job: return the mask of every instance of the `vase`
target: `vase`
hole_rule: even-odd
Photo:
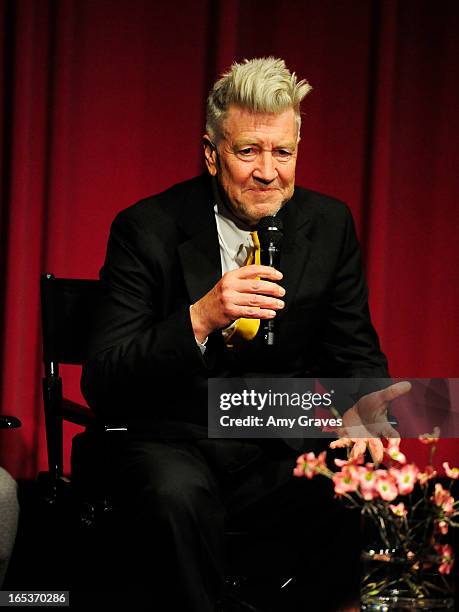
[[[407,552],[402,548],[385,548],[374,544],[365,547],[362,551],[361,558],[362,573],[360,598],[362,611],[371,612],[380,612],[418,610],[454,610],[454,583],[451,575],[439,573],[439,555],[425,552],[423,546],[417,552]]]

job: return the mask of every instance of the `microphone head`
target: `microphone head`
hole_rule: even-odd
[[[283,236],[283,224],[281,219],[275,216],[268,216],[260,219],[257,229],[260,244],[265,244],[270,243],[277,246],[281,243]]]

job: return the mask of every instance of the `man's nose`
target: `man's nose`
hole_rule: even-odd
[[[269,151],[264,151],[257,157],[256,166],[253,172],[253,177],[256,179],[265,183],[270,183],[277,178],[277,172],[275,160],[271,152]]]

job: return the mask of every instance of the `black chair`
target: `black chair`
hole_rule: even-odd
[[[101,467],[96,463],[104,457],[103,451],[95,458],[92,440],[95,436],[110,443],[112,436],[118,439],[128,430],[124,424],[101,421],[89,407],[67,399],[63,394],[63,383],[59,369],[60,365],[65,364],[81,366],[86,358],[89,338],[92,330],[94,316],[101,298],[101,284],[96,280],[57,278],[52,274],[43,274],[40,283],[44,374],[42,384],[48,463],[48,472],[39,474],[39,482],[43,497],[51,504],[58,502],[60,498],[68,496],[70,489],[74,501],[79,502],[82,522],[88,526],[92,525],[98,512],[106,513],[111,507],[106,497],[106,489]],[[63,425],[65,421],[86,427],[85,433],[76,435],[72,442],[72,467],[78,464],[78,469],[70,480],[63,472]],[[83,476],[80,472],[80,466],[91,466]],[[94,465],[100,469],[93,470]]]
[[[37,475],[38,515],[44,517],[42,522],[50,532],[46,537],[56,549],[51,555],[51,572],[58,575],[57,582],[74,593],[104,591],[108,594],[114,584],[121,584],[123,573],[116,560],[123,552],[119,542],[123,535],[118,527],[116,509],[109,496],[109,471],[107,446],[122,444],[127,428],[124,424],[101,421],[89,407],[66,398],[60,366],[65,365],[81,366],[86,358],[89,340],[101,295],[101,284],[96,280],[57,278],[52,274],[42,274],[40,281],[42,337],[44,372],[42,387],[45,418],[48,470]],[[64,474],[64,458],[63,437],[65,421],[85,427],[83,431],[73,436],[71,444],[71,475]],[[63,533],[69,546],[60,543]]]

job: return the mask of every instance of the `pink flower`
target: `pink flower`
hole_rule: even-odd
[[[358,467],[358,474],[360,490],[362,496],[364,500],[369,501],[373,499],[377,496],[377,492],[375,489],[376,478],[376,474],[373,468],[373,464],[367,464],[366,467]]]
[[[419,436],[418,437],[418,438],[423,444],[430,445],[436,444],[438,442],[440,434],[440,430],[439,427],[434,427],[432,434],[423,434]]]
[[[439,554],[440,558],[439,567],[439,572],[442,574],[450,574],[452,568],[454,563],[453,550],[450,544],[436,544],[435,548]]]
[[[390,475],[386,473],[377,475],[375,486],[375,489],[381,498],[386,501],[392,501],[396,498],[398,494],[398,490],[396,484],[394,480]],[[382,470],[378,470],[378,472],[385,472]]]
[[[447,522],[443,520],[439,520],[441,521],[436,521],[435,525],[437,532],[438,532],[443,535],[445,535],[449,532],[448,531],[449,526]]]
[[[437,483],[435,486],[433,500],[437,506],[441,506],[447,499],[449,496],[449,492],[443,488],[441,484]]]
[[[459,478],[459,468],[456,467],[450,468],[448,462],[444,462],[442,465],[448,477],[455,480],[455,479]]]
[[[406,457],[401,451],[400,453],[399,446],[397,445],[393,445],[385,449],[385,453],[394,461],[401,464],[405,464],[406,462]]]
[[[334,490],[337,495],[342,495],[346,493],[353,492],[357,490],[359,483],[357,468],[351,465],[347,466],[344,466],[341,471],[334,474],[333,478],[334,486]]]
[[[449,491],[445,490],[440,483],[435,484],[435,489],[434,494],[431,498],[437,506],[441,507],[443,511],[446,516],[453,514],[454,510],[454,499],[449,493]]]
[[[393,504],[389,504],[389,507],[393,513],[397,516],[401,517],[405,517],[407,515],[407,511],[403,502],[400,502],[400,503],[396,505]]]
[[[397,468],[390,468],[389,471],[390,475],[393,477],[397,484],[399,494],[403,495],[408,494],[412,492],[417,479],[417,474],[419,470],[416,465],[412,464],[408,464],[399,469]]]
[[[297,458],[297,467],[293,470],[293,474],[298,477],[305,476],[309,479],[312,479],[317,473],[317,468],[325,464],[326,455],[326,451],[322,451],[317,458],[313,452],[306,453],[302,455]]]
[[[417,477],[417,478],[422,487],[423,486],[431,479],[437,475],[437,473],[431,465],[426,466],[426,467],[424,472],[418,472]]]

